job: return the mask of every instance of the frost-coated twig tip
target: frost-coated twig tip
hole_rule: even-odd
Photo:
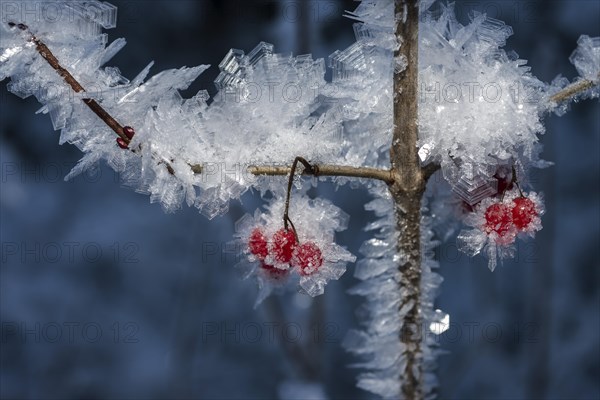
[[[558,104],[572,100],[580,94],[600,84],[600,73],[595,80],[584,79],[577,81],[566,87],[562,90],[556,93],[550,97],[550,102]]]

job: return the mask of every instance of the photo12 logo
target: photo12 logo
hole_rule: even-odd
[[[115,27],[117,11],[116,7],[106,2],[72,1],[53,2],[49,1],[0,1],[0,21],[4,23],[12,22],[21,23],[36,23],[65,24],[74,23],[79,17],[83,16],[87,19],[98,23],[105,28],[110,28]]]
[[[25,264],[33,262],[37,263],[58,264],[56,263],[73,264],[78,262],[91,263],[96,263],[103,259],[112,259],[116,263],[121,263],[130,264],[139,262],[137,255],[140,249],[139,243],[133,242],[124,242],[126,243],[114,242],[106,247],[100,243],[94,242],[15,242],[7,241],[1,243],[1,260],[3,264],[11,262]]]
[[[16,343],[27,344],[36,343],[85,344],[105,342],[132,344],[140,342],[139,335],[140,328],[137,323],[129,321],[125,322],[118,321],[106,324],[91,321],[83,322],[66,321],[62,322],[3,321],[0,326],[0,340],[2,344]]]

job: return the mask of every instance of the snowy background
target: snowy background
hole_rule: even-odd
[[[149,204],[148,197],[120,187],[118,178],[108,167],[66,183],[61,180],[81,156],[76,148],[58,145],[47,116],[33,114],[40,107],[34,99],[21,100],[7,92],[3,81],[0,93],[0,150],[1,318],[0,395],[4,398],[166,398],[304,398],[319,388],[296,385],[301,377],[317,376],[329,398],[369,398],[367,394],[355,388],[355,370],[346,367],[354,361],[340,346],[345,333],[359,323],[355,311],[363,300],[344,293],[357,282],[350,273],[329,284],[325,295],[314,301],[296,294],[269,301],[255,311],[252,307],[257,289],[249,282],[240,281],[233,269],[237,255],[226,246],[233,236],[235,221],[261,204],[250,192],[225,215],[210,221],[190,208],[166,215],[158,204]],[[490,273],[483,258],[470,259],[458,252],[452,239],[437,252],[444,280],[438,306],[451,315],[451,327],[439,340],[448,353],[439,360],[440,398],[564,398],[589,399],[600,397],[599,289],[598,284],[600,118],[597,100],[574,105],[566,117],[548,117],[543,157],[557,164],[536,174],[535,188],[545,193],[547,214],[536,240],[519,246],[518,258]],[[113,1],[119,8],[118,28],[108,31],[110,40],[125,36],[129,45],[110,62],[131,78],[151,60],[155,60],[154,71],[200,64],[213,64],[185,94],[191,95],[203,87],[213,93],[218,64],[232,46],[249,52],[260,40],[273,43],[277,52],[311,53],[318,59],[353,43],[352,21],[341,18],[343,11],[356,8],[353,1]],[[528,61],[537,77],[548,82],[560,73],[572,79],[577,73],[568,60],[580,34],[600,36],[600,5],[595,1],[521,2],[457,1],[457,13],[464,21],[472,8],[513,25],[514,33],[506,45]],[[338,235],[338,242],[354,253],[368,236],[360,230],[374,217],[362,208],[370,200],[365,190],[322,184],[312,193],[329,199],[351,215],[349,230]],[[292,355],[300,345],[307,350],[307,363]]]

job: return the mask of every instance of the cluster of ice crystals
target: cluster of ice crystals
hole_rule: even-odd
[[[465,156],[463,159],[451,164],[447,164],[443,171],[443,175],[447,181],[453,183],[453,191],[463,200],[470,205],[476,204],[485,198],[489,197],[497,193],[497,180],[493,176],[497,167],[492,165],[493,170],[490,172],[490,165],[481,164],[472,161],[471,157]]]
[[[45,42],[59,60],[84,86],[87,92],[75,94],[29,43],[28,33],[3,23],[0,44],[0,79],[11,77],[10,90],[23,98],[34,94],[43,105],[40,111],[49,114],[55,128],[62,130],[60,141],[75,144],[86,154],[70,177],[103,160],[122,174],[124,181],[173,212],[184,202],[198,208],[210,218],[225,212],[231,199],[239,198],[251,185],[263,190],[262,181],[247,173],[247,166],[255,164],[289,164],[299,153],[311,161],[387,167],[392,129],[392,76],[404,69],[408,60],[392,56],[399,45],[394,34],[394,2],[390,0],[364,0],[349,16],[358,21],[355,25],[356,42],[346,49],[334,52],[329,58],[334,80],[325,82],[325,62],[307,55],[295,57],[276,53],[272,45],[263,42],[247,54],[240,50],[231,50],[219,65],[221,71],[215,83],[219,90],[209,107],[207,92],[202,90],[190,99],[183,99],[178,91],[186,89],[208,66],[168,70],[147,79],[151,64],[131,80],[124,78],[116,67],[102,67],[126,44],[122,38],[109,44],[99,29],[114,27],[117,9],[103,2],[35,2],[39,8],[49,4],[61,7],[71,23],[29,19],[29,14],[15,15],[16,21],[28,24],[32,33]],[[544,132],[540,114],[548,109],[547,93],[567,84],[559,80],[549,87],[531,75],[525,61],[501,49],[513,31],[503,23],[475,12],[465,27],[456,20],[452,6],[442,7],[440,13],[425,11],[430,2],[423,2],[420,28],[419,153],[423,163],[440,162],[451,187],[468,203],[473,205],[493,191],[493,168],[509,159],[526,167],[539,162],[538,135]],[[81,103],[81,98],[94,98],[123,125],[132,126],[136,133],[132,145],[136,153],[123,151],[115,145],[113,132]],[[585,78],[598,71],[598,40],[583,36],[572,59]]]
[[[378,219],[365,228],[374,233],[374,238],[365,242],[360,250],[365,257],[358,262],[355,269],[355,277],[364,281],[351,290],[351,294],[357,294],[365,297],[365,304],[361,306],[360,312],[363,316],[362,321],[364,328],[360,331],[350,331],[344,341],[344,347],[365,360],[355,366],[369,370],[358,376],[358,387],[377,394],[385,398],[399,398],[400,384],[398,376],[402,363],[402,345],[398,339],[401,325],[401,317],[398,311],[402,296],[398,288],[399,276],[398,263],[395,256],[398,234],[395,230],[393,201],[388,191],[382,187],[378,191],[373,190],[379,197],[365,205],[365,209],[375,213]]]
[[[392,79],[394,71],[400,72],[406,65],[405,60],[395,60],[393,54],[398,47],[394,32],[394,1],[384,1],[368,0],[360,3],[355,11],[347,15],[358,21],[354,26],[356,42],[345,49],[334,52],[329,58],[329,65],[332,69],[333,79],[326,89],[328,107],[328,113],[338,120],[343,130],[344,143],[343,162],[353,165],[389,166],[389,151],[393,127],[392,116],[393,83]]]
[[[401,279],[398,267],[402,255],[398,256],[396,248],[398,237],[395,224],[394,205],[388,190],[382,186],[371,189],[376,199],[366,205],[365,209],[374,212],[378,219],[365,228],[374,233],[374,238],[365,242],[360,251],[366,257],[358,262],[355,271],[355,277],[363,281],[349,292],[366,297],[366,303],[360,308],[360,313],[363,317],[364,330],[349,332],[344,342],[345,348],[361,357],[364,361],[354,365],[369,370],[358,376],[358,386],[386,398],[401,398],[399,371],[403,371],[406,366],[406,361],[403,354],[406,350],[399,340],[403,317],[409,308],[398,310],[402,300],[402,291],[397,289]],[[435,260],[433,250],[437,243],[433,238],[432,221],[430,217],[423,217],[421,227],[422,261],[421,282],[419,303],[422,317],[421,338],[421,353],[426,394],[431,395],[436,386],[434,371],[438,350],[435,336],[444,332],[448,327],[449,316],[439,310],[434,311],[433,302],[442,279],[440,275],[434,272],[439,266]],[[424,207],[423,215],[428,211]]]
[[[471,13],[471,21],[467,26],[458,23],[452,5],[442,6],[440,15],[435,18],[433,13],[426,14],[420,26],[419,146],[427,146],[427,160],[440,162],[446,178],[455,192],[469,204],[473,204],[494,193],[493,176],[497,166],[511,159],[525,165],[537,162],[538,135],[544,132],[541,111],[545,110],[546,102],[542,101],[548,87],[531,75],[525,61],[502,49],[506,40],[512,33],[512,29],[502,22],[477,13]]]
[[[585,79],[593,81],[598,81],[600,78],[600,37],[591,38],[586,35],[582,35],[577,42],[578,46],[571,55],[570,58],[571,63],[575,66],[580,76]]]
[[[85,153],[79,164],[68,177],[73,176],[103,161],[120,173],[125,183],[150,196],[151,201],[161,202],[166,211],[174,211],[184,202],[199,209],[210,218],[225,212],[231,199],[239,198],[251,185],[264,190],[263,180],[257,179],[247,172],[248,165],[288,164],[299,154],[312,161],[343,162],[351,146],[344,137],[340,115],[344,109],[326,94],[333,89],[324,81],[325,63],[323,59],[315,60],[309,55],[295,57],[274,53],[272,44],[261,43],[246,56],[241,50],[231,50],[220,65],[221,73],[215,83],[219,90],[209,107],[207,91],[202,90],[187,100],[180,95],[208,66],[186,67],[161,72],[147,79],[152,63],[131,80],[122,76],[116,67],[103,67],[126,43],[121,38],[108,45],[106,36],[99,29],[114,27],[115,8],[103,2],[48,1],[44,2],[23,2],[23,7],[60,7],[69,18],[60,24],[15,13],[14,19],[0,25],[0,79],[10,78],[9,90],[21,97],[33,95],[44,105],[39,111],[50,115],[54,128],[61,131],[60,143],[73,143]],[[136,133],[130,146],[135,152],[123,150],[116,145],[114,132],[84,105],[83,98],[93,98],[123,126],[132,126]],[[32,34],[44,42],[60,62],[82,85],[87,91],[76,94],[41,56],[30,41]],[[28,24],[30,30],[25,32],[8,22]]]
[[[235,249],[243,255],[236,267],[241,271],[244,278],[253,277],[258,281],[259,291],[256,305],[260,304],[264,299],[274,291],[279,291],[298,283],[302,292],[314,297],[324,293],[324,288],[328,281],[338,279],[346,270],[346,265],[355,261],[356,257],[342,247],[335,243],[335,232],[346,230],[349,216],[329,201],[322,199],[311,199],[303,192],[294,192],[290,206],[289,215],[293,222],[298,236],[298,244],[310,242],[315,243],[321,251],[323,263],[316,271],[308,275],[302,275],[288,265],[284,266],[276,265],[279,270],[286,273],[271,274],[269,269],[263,268],[255,256],[251,254],[248,245],[251,233],[257,228],[261,229],[267,239],[273,238],[273,234],[284,227],[282,219],[285,207],[284,194],[278,191],[278,195],[272,198],[265,207],[265,211],[256,210],[254,215],[247,214],[236,223],[236,234]]]
[[[100,28],[115,27],[116,9],[107,3],[98,1],[77,2],[63,1],[22,2],[22,7],[59,7],[66,21],[35,18],[35,13],[14,13],[12,22],[29,24],[32,33],[45,42],[61,62],[88,90],[76,95],[36,51],[27,33],[2,22],[0,44],[0,79],[10,78],[9,90],[23,98],[34,94],[43,105],[40,111],[49,114],[55,128],[62,130],[60,141],[75,144],[86,154],[71,176],[104,160],[121,173],[126,183],[148,194],[171,212],[183,202],[199,208],[209,218],[225,212],[231,199],[239,198],[251,185],[264,189],[246,170],[250,164],[288,164],[298,153],[313,161],[387,167],[392,129],[392,75],[406,67],[407,60],[392,57],[399,45],[394,34],[394,2],[390,0],[365,0],[349,16],[359,22],[355,25],[356,43],[332,54],[328,62],[333,70],[333,82],[324,82],[325,60],[275,53],[272,44],[261,43],[247,55],[242,50],[230,50],[219,66],[221,72],[215,83],[219,91],[209,107],[207,92],[201,91],[190,99],[183,99],[178,92],[188,87],[208,66],[163,71],[146,81],[151,64],[132,80],[125,79],[115,67],[103,67],[126,43],[120,38],[109,45]],[[426,11],[432,1],[422,1],[420,22],[419,153],[423,163],[440,162],[449,183],[466,202],[473,205],[492,192],[494,167],[510,159],[524,168],[539,164],[538,135],[544,132],[541,115],[550,108],[547,96],[568,83],[560,79],[547,86],[531,75],[525,61],[502,49],[513,29],[499,21],[474,12],[468,25],[457,22],[452,5],[441,7],[441,12]],[[123,125],[132,126],[136,132],[132,145],[138,152],[121,151],[114,143],[114,133],[81,103],[82,98],[94,98]],[[584,79],[597,78],[599,38],[582,37],[571,59]]]
[[[578,46],[573,52],[570,57],[570,61],[576,68],[580,76],[569,86],[569,80],[559,75],[552,82],[549,89],[549,95],[553,95],[568,87],[575,87],[582,85],[588,89],[571,94],[572,100],[576,102],[585,99],[591,99],[600,97],[600,37],[596,37],[592,38],[586,35],[582,35],[577,42]],[[547,106],[549,110],[560,116],[565,114],[570,106],[570,101],[564,101],[556,103],[551,101]]]
[[[436,223],[430,214],[426,203],[422,208],[421,231],[421,252],[422,256],[420,298],[422,320],[421,331],[422,335],[421,343],[424,389],[425,398],[434,398],[438,382],[435,372],[438,355],[442,352],[439,348],[439,341],[437,337],[449,329],[450,315],[433,307],[443,279],[436,271],[439,267],[439,263],[436,259],[434,249],[440,244],[435,238],[434,227]]]

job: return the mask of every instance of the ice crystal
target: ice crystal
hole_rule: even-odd
[[[600,79],[600,37],[591,38],[586,35],[582,35],[577,42],[578,46],[571,55],[570,59],[571,63],[575,66],[580,76],[585,79],[596,81]]]
[[[358,376],[358,386],[386,398],[401,398],[400,389],[402,377],[400,373],[405,366],[404,351],[399,339],[404,310],[397,310],[401,303],[402,291],[397,288],[401,278],[398,263],[403,256],[396,253],[398,234],[395,230],[394,217],[394,206],[390,195],[385,187],[381,186],[370,189],[377,198],[365,206],[366,210],[374,211],[378,219],[367,228],[376,237],[365,242],[360,251],[366,257],[358,262],[355,271],[355,277],[363,281],[349,292],[366,297],[366,302],[362,309],[366,317],[364,330],[349,332],[343,343],[346,348],[363,359],[357,366],[369,370]],[[433,250],[437,243],[433,240],[432,219],[424,216],[421,226],[422,260],[421,280],[419,301],[422,312],[421,338],[421,349],[424,367],[423,378],[427,383],[424,388],[429,396],[436,388],[436,379],[433,373],[438,350],[435,335],[441,334],[447,327],[447,315],[439,310],[434,311],[433,302],[442,279],[435,271],[440,265],[435,261]],[[423,208],[423,213],[427,213],[427,208]]]

